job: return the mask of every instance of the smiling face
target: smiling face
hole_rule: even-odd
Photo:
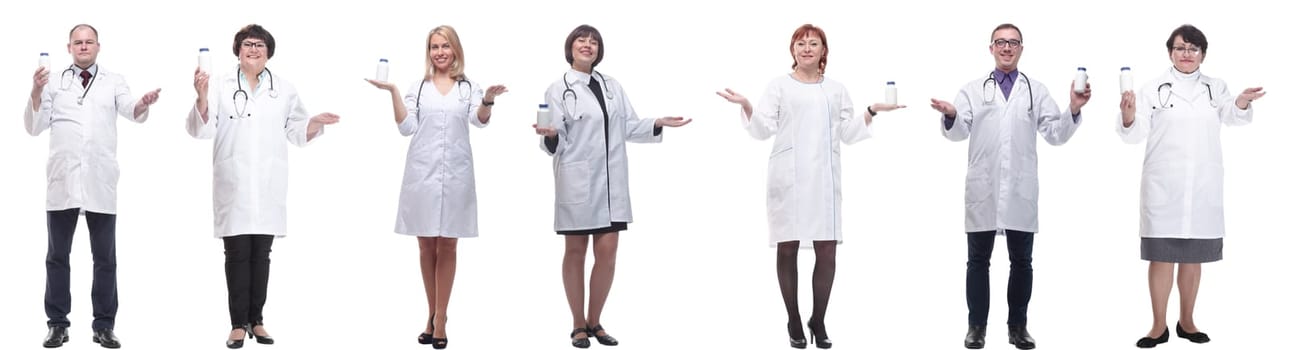
[[[597,62],[599,55],[600,41],[589,35],[581,37],[575,39],[571,45],[570,49],[573,57],[573,65],[576,67],[585,67],[587,71]]]
[[[821,39],[813,32],[808,32],[806,36],[794,42],[792,51],[796,66],[803,67],[819,67],[821,58],[827,56],[827,49],[823,44]]]
[[[256,74],[264,69],[268,59],[268,51],[266,42],[262,39],[251,37],[242,40],[238,56],[240,65],[244,71]]]
[[[431,35],[428,54],[432,65],[435,71],[446,72],[450,71],[456,59],[455,49],[451,44],[447,38],[439,34]]]
[[[83,68],[87,68],[95,63],[99,52],[100,48],[96,31],[92,28],[87,26],[77,26],[71,33],[69,37],[69,42],[67,46],[68,53],[72,55],[76,65]]]
[[[1170,50],[1170,58],[1174,66],[1178,71],[1186,73],[1192,73],[1199,69],[1199,65],[1204,61],[1205,55],[1204,50],[1199,46],[1185,41],[1181,35],[1178,35],[1173,38]]]
[[[1008,72],[1016,70],[1024,48],[1019,30],[1012,28],[1002,28],[994,30],[989,48],[996,62],[996,68]]]

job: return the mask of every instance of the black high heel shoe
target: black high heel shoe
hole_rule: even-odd
[[[602,336],[597,333],[604,332],[602,325],[596,325],[598,326],[588,328],[588,331],[591,336],[594,336],[597,341],[602,345],[610,346],[614,346],[618,345],[618,341],[614,338],[607,334]]]
[[[787,327],[789,332],[790,338],[790,346],[794,348],[801,349],[806,348],[807,344],[807,338],[802,338],[798,339],[793,337],[792,332],[792,322],[790,322]]]
[[[586,327],[582,327],[580,328],[575,328],[570,335],[571,339],[572,346],[585,349],[590,347],[590,341],[588,338],[592,335]],[[585,333],[589,336],[585,338],[576,338],[576,335],[580,333]]]
[[[244,345],[244,340],[250,332],[245,332],[242,339],[231,340],[226,340],[226,347],[230,349],[241,349]],[[247,328],[244,326],[239,326],[231,328],[234,330],[241,328],[245,330]]]
[[[1167,342],[1169,339],[1169,330],[1166,328],[1162,335],[1154,338],[1146,337],[1141,338],[1136,344],[1137,347],[1142,348],[1153,348],[1158,345]]]
[[[261,322],[254,322],[246,327],[246,332],[250,338],[254,339],[259,344],[271,345],[275,343],[274,339],[270,335],[257,336],[253,330],[255,326],[261,326],[264,324]]]
[[[1190,333],[1186,332],[1181,326],[1180,321],[1176,325],[1177,336],[1186,339],[1194,343],[1206,343],[1210,341],[1210,339],[1207,334],[1202,332]]]
[[[817,341],[817,335],[816,325],[808,322],[807,326],[809,330],[811,342],[815,344],[817,348],[824,349],[828,349],[832,347],[832,344],[825,331],[822,322],[820,324],[818,333],[820,336]]]
[[[431,333],[421,333],[417,338],[418,343],[424,345],[429,345],[433,343],[433,334],[434,329],[433,320],[433,315],[431,315],[431,321],[430,325]]]

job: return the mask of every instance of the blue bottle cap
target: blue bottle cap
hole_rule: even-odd
[[[885,84],[890,85],[895,85],[895,82],[893,81],[889,81]]]
[[[49,53],[45,52],[41,52],[40,55],[41,56],[49,56]]]
[[[1086,71],[1086,68],[1084,67],[1078,67],[1077,70],[1080,71]]]
[[[199,52],[207,52],[210,50],[207,48],[201,48],[200,47]]]
[[[1125,66],[1127,67],[1123,67],[1122,66],[1121,71],[1129,71],[1130,69],[1130,67],[1129,67]]]
[[[380,62],[388,62],[388,60],[384,58],[379,59]]]
[[[544,103],[543,104],[539,104],[539,108],[549,108],[549,105]]]

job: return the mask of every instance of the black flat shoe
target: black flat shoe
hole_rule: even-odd
[[[591,344],[588,338],[592,335],[587,328],[583,327],[584,328],[575,328],[570,335],[572,339],[571,343],[573,347],[580,348],[589,348]],[[588,337],[580,338],[576,338],[576,335],[580,333],[584,333],[588,335]]]
[[[92,341],[101,345],[103,348],[116,349],[121,347],[119,340],[110,329],[103,329],[99,330],[95,330]]]
[[[246,328],[246,332],[250,338],[254,339],[259,344],[271,345],[275,343],[274,339],[268,335],[259,336],[255,334],[253,330],[255,326],[262,326],[263,323],[256,322],[258,323],[253,323]]]
[[[829,339],[822,323],[817,326],[814,324],[808,322],[807,326],[809,330],[810,338],[811,342],[815,344],[817,348],[824,349],[828,349],[832,347],[831,339]]]
[[[1186,339],[1194,343],[1206,343],[1210,341],[1210,339],[1206,333],[1201,332],[1189,333],[1184,330],[1179,321],[1176,325],[1176,329],[1178,337]]]
[[[1009,326],[1009,343],[1015,346],[1016,348],[1024,350],[1034,349],[1036,347],[1034,339],[1030,335],[1024,326]]]
[[[1140,348],[1153,348],[1158,345],[1167,342],[1169,339],[1169,332],[1167,328],[1166,328],[1162,335],[1156,338],[1144,337],[1138,340],[1136,346]]]
[[[982,349],[985,343],[986,329],[985,325],[977,326],[970,325],[964,340],[964,346],[968,349]]]
[[[807,347],[807,340],[805,337],[801,338],[794,338],[791,325],[792,325],[792,321],[787,326],[790,337],[790,346],[799,349],[803,349]]]
[[[619,342],[614,338],[606,333],[606,335],[602,336],[598,334],[601,332],[605,332],[601,324],[596,326],[587,328],[590,335],[595,337],[595,338],[601,345],[610,346],[616,346]]]
[[[67,333],[67,327],[63,326],[51,326],[49,329],[43,343],[43,348],[55,348],[60,347],[65,343],[69,341],[69,337]]]

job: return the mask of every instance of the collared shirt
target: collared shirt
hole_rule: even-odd
[[[267,69],[262,69],[257,78],[258,82],[255,86],[254,90],[249,92],[253,95],[258,94],[259,92],[265,84],[269,73]],[[245,87],[249,87],[250,85],[242,71],[238,68],[238,79],[241,85]]]
[[[995,80],[999,88],[1003,93],[1005,100],[1010,98],[1010,93],[1018,76],[1019,71],[1014,69],[1010,72],[1005,72],[997,68],[993,71],[992,76]]]

